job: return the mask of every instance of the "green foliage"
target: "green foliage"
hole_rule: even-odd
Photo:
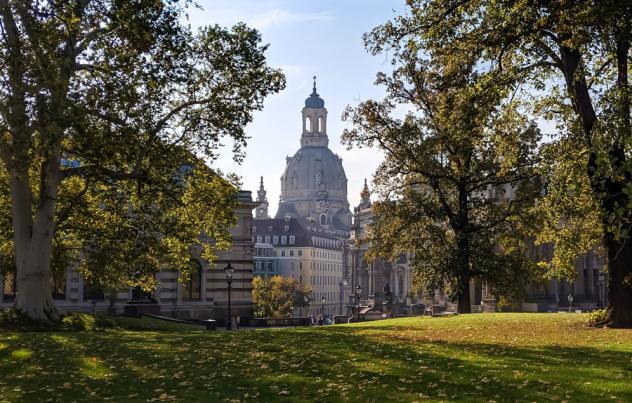
[[[63,317],[61,321],[61,328],[69,330],[90,331],[95,329],[96,317],[90,314],[80,313],[71,313]]]
[[[610,309],[606,308],[596,309],[590,312],[588,316],[587,322],[589,326],[597,327],[601,327],[606,325],[610,320],[611,313]]]
[[[517,299],[535,274],[533,265],[527,260],[522,217],[532,205],[540,189],[535,169],[537,145],[541,135],[535,124],[524,117],[520,104],[508,99],[507,76],[498,73],[480,74],[476,65],[467,60],[427,59],[427,55],[417,49],[425,43],[402,40],[396,33],[402,26],[390,32],[385,26],[375,29],[383,35],[367,38],[367,48],[374,54],[388,46],[393,55],[394,70],[391,76],[379,73],[377,83],[386,86],[387,96],[382,102],[366,101],[344,114],[354,125],[354,129],[343,132],[343,141],[350,146],[381,148],[386,157],[373,178],[381,199],[373,205],[374,220],[369,226],[367,240],[370,244],[368,257],[373,260],[381,256],[392,260],[403,253],[411,252],[414,283],[426,289],[448,288],[453,296],[469,306],[469,279],[478,279],[492,286],[498,297]],[[396,117],[397,105],[409,109],[403,120]]]
[[[291,316],[295,308],[306,306],[306,296],[308,299],[311,291],[294,279],[280,276],[275,276],[267,278],[258,276],[253,279],[252,286],[253,286],[252,297],[255,307],[255,313],[258,317],[267,318],[286,317]]]
[[[188,1],[161,0],[48,2],[11,0],[0,3],[0,25],[4,34],[0,40],[0,81],[4,89],[0,95],[0,247],[0,266],[5,267],[16,261],[18,273],[28,270],[41,270],[44,278],[78,261],[83,275],[94,285],[113,287],[141,285],[145,290],[154,287],[154,272],[166,268],[187,271],[190,245],[203,241],[203,256],[210,260],[231,242],[228,230],[235,224],[234,210],[238,180],[206,167],[218,157],[221,142],[232,141],[235,160],[242,161],[247,140],[244,128],[252,119],[254,111],[262,109],[264,98],[285,88],[284,74],[267,66],[260,33],[240,23],[231,28],[208,26],[194,33],[183,21]],[[40,261],[33,262],[32,248],[44,251]],[[31,234],[47,234],[38,239]]]
[[[574,280],[577,271],[574,265],[578,256],[594,251],[603,255],[601,248],[604,233],[599,206],[590,187],[589,179],[586,173],[588,158],[587,150],[576,154],[577,147],[570,144],[567,138],[545,144],[542,150],[542,162],[539,168],[540,174],[544,181],[545,191],[529,216],[532,224],[528,229],[536,244],[555,244],[551,261],[542,256],[534,256],[546,276]]]
[[[555,241],[557,249],[552,265],[541,265],[549,276],[573,277],[572,261],[592,246],[597,247],[603,242],[607,253],[613,322],[626,327],[632,326],[632,287],[626,285],[626,279],[632,278],[632,269],[629,262],[632,251],[632,164],[630,157],[632,142],[632,86],[630,82],[630,51],[632,43],[632,3],[628,1],[561,1],[546,2],[473,0],[469,1],[435,0],[410,0],[409,12],[376,29],[365,37],[366,42],[378,44],[373,51],[378,52],[405,42],[413,52],[421,52],[446,66],[475,65],[479,74],[501,74],[506,77],[505,86],[512,91],[512,99],[524,101],[526,111],[557,125],[557,133],[550,133],[556,144],[543,155],[552,169],[549,173],[552,184],[561,184],[562,188],[542,203],[542,219],[550,221],[542,226],[543,233],[537,236],[539,242]],[[583,218],[570,213],[585,211],[591,207],[597,209]],[[590,194],[578,194],[576,190],[589,190]],[[577,234],[583,228],[590,228],[586,234]],[[564,226],[568,222],[568,230],[553,229]],[[576,194],[580,200],[571,200]]]

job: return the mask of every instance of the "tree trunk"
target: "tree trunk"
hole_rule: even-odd
[[[622,98],[619,106],[621,110],[618,115],[621,119],[622,141],[615,142],[608,151],[611,167],[615,172],[610,177],[604,176],[599,168],[599,156],[592,142],[592,129],[597,119],[588,90],[579,50],[560,45],[560,55],[564,65],[563,70],[575,112],[581,120],[587,146],[590,150],[587,173],[590,179],[591,186],[597,198],[601,200],[602,210],[605,216],[604,225],[605,246],[608,254],[609,286],[609,307],[611,311],[611,327],[632,327],[632,239],[629,232],[622,240],[616,240],[615,235],[609,228],[612,224],[609,220],[621,208],[628,208],[629,202],[625,189],[630,180],[630,173],[626,163],[626,155],[623,144],[630,136],[629,112],[630,110],[627,55],[629,51],[629,25],[625,25],[617,40],[617,84],[622,92]]]
[[[34,219],[31,210],[31,192],[26,167],[14,166],[10,173],[11,177],[12,211],[16,264],[17,271],[16,282],[16,298],[14,307],[17,311],[37,320],[48,320],[55,321],[59,319],[61,313],[54,304],[52,296],[51,281],[51,268],[52,246],[54,230],[54,218],[59,179],[59,166],[55,154],[49,158],[47,163],[42,166],[43,172],[40,190],[40,197]]]
[[[621,241],[613,239],[607,234],[606,244],[608,251],[608,298],[611,314],[609,326],[620,328],[632,328],[632,239],[628,238]]]
[[[470,297],[469,276],[462,276],[459,282],[459,289],[457,311],[460,314],[471,313]]]

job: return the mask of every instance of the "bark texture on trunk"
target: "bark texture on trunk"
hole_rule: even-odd
[[[471,313],[470,296],[469,277],[464,276],[460,281],[459,288],[457,311],[460,315],[461,314]]]
[[[608,287],[608,300],[611,313],[609,326],[619,328],[632,328],[632,240],[629,238],[623,241],[614,240],[608,237],[606,244],[608,251],[608,266],[609,270]]]
[[[587,172],[595,195],[601,200],[601,205],[604,216],[604,235],[608,258],[609,284],[609,308],[611,312],[610,326],[632,328],[632,240],[630,232],[620,239],[609,229],[612,223],[608,221],[611,216],[616,216],[619,209],[628,209],[630,201],[625,189],[632,179],[626,164],[625,140],[630,138],[630,107],[628,75],[628,54],[630,46],[629,36],[630,27],[628,22],[616,36],[617,54],[617,83],[622,95],[619,106],[618,117],[621,121],[621,132],[618,138],[613,139],[613,143],[608,151],[609,163],[616,174],[608,176],[604,175],[599,164],[599,156],[593,144],[593,135],[592,130],[597,118],[588,88],[583,67],[582,56],[579,50],[560,45],[560,55],[567,86],[574,109],[582,124],[586,144],[590,150]]]
[[[40,189],[40,196],[37,209],[33,218],[31,207],[32,194],[30,188],[26,167],[15,166],[10,172],[10,178],[12,198],[12,217],[13,221],[16,264],[17,269],[16,284],[17,295],[14,306],[17,311],[37,320],[48,320],[55,321],[59,319],[61,315],[52,298],[51,279],[51,266],[52,246],[54,230],[54,218],[59,179],[59,170],[58,159],[56,155],[51,155],[48,160]]]

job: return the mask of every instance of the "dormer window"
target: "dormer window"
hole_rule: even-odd
[[[281,242],[284,246],[287,242],[287,238],[286,236],[282,236],[281,238]]]
[[[271,232],[272,232],[273,228],[272,226],[268,226],[268,231]]]
[[[291,236],[289,237],[290,243],[290,244],[294,244],[295,242],[295,236]]]
[[[276,245],[278,244],[278,236],[274,236],[273,239],[273,244]]]
[[[287,226],[284,226],[284,231],[287,231],[285,232],[289,231],[289,226],[285,225]]]
[[[257,230],[256,226],[253,226],[252,228],[252,232],[256,232],[256,228]]]

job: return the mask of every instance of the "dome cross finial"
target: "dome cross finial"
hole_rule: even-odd
[[[314,75],[313,78],[313,92],[315,95],[316,91],[316,75]]]

